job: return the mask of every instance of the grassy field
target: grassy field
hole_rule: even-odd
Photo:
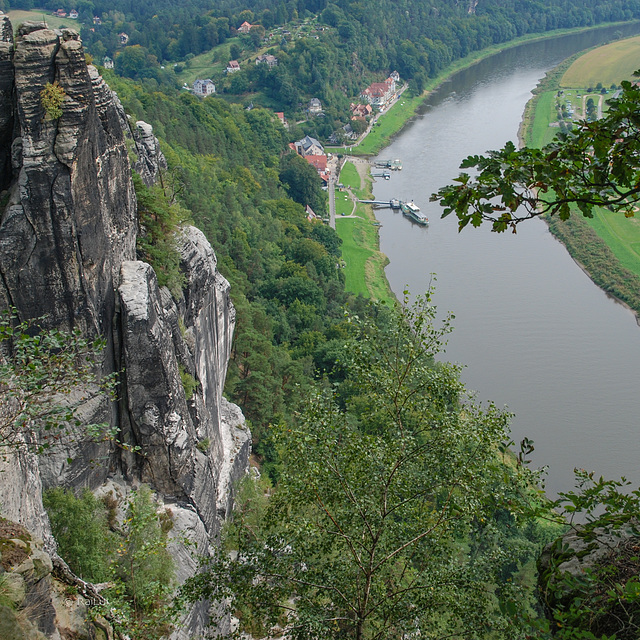
[[[588,220],[589,225],[593,228],[597,235],[603,239],[623,266],[640,277],[640,217],[625,218],[623,213],[616,213],[603,209],[597,209],[593,219]]]
[[[355,165],[351,162],[345,162],[345,163],[340,173],[340,183],[355,190],[359,190],[363,188],[362,181]]]
[[[583,218],[576,209],[570,220],[564,223],[558,220],[549,220],[550,229],[566,246],[570,254],[587,270],[594,281],[603,289],[626,303],[633,309],[640,311],[638,300],[638,279],[640,275],[640,213],[638,218],[625,218],[622,213],[614,213],[605,209],[595,209],[593,218]],[[601,82],[605,87],[620,80],[617,75],[625,64],[619,54],[625,50],[632,60],[626,62],[628,69],[639,63],[634,47],[625,41],[594,49],[565,63],[549,73],[539,86],[535,96],[526,110],[526,145],[538,147],[550,142],[559,129],[548,125],[557,120],[557,104],[574,109],[574,119],[584,118],[583,106],[590,96],[597,103],[601,94],[587,94],[584,87]],[[598,76],[588,76],[589,67],[598,60]],[[575,79],[576,86],[568,88],[564,82],[567,77]],[[640,38],[633,38],[628,40],[640,44]]]
[[[594,86],[599,83],[608,88],[612,84],[617,84],[622,80],[628,80],[632,79],[633,72],[640,68],[640,36],[609,43],[602,47],[597,48],[577,59],[565,73],[560,83],[560,87],[575,88]]]
[[[192,85],[195,80],[199,78],[204,79],[221,74],[225,70],[230,59],[230,48],[233,43],[239,44],[239,38],[231,38],[221,45],[211,50],[194,57],[188,63],[188,67],[183,63],[179,64],[185,69],[175,77],[182,83]]]
[[[14,30],[21,24],[26,21],[45,21],[49,27],[58,28],[68,27],[79,31],[81,26],[77,19],[73,20],[68,18],[59,18],[53,15],[49,12],[33,10],[34,11],[15,10],[11,10],[7,13],[14,29]]]
[[[560,86],[575,88],[592,86],[600,82],[606,87],[623,79],[629,79],[633,71],[640,66],[640,36],[623,40],[617,41],[590,51],[573,62],[560,81]],[[592,219],[587,219],[587,223],[591,226],[598,236],[604,240],[621,264],[630,271],[640,276],[640,220],[636,218],[626,219],[623,214],[615,214],[605,209],[597,209]],[[571,90],[565,90],[565,94],[572,95]],[[598,96],[591,95],[595,102]],[[586,99],[590,95],[582,95]]]
[[[336,196],[336,231],[343,241],[342,253],[345,269],[345,287],[347,291],[392,304],[395,300],[385,275],[384,268],[388,262],[387,257],[379,251],[379,237],[374,214],[370,206],[357,204],[353,212],[353,202],[345,191],[337,191]],[[370,183],[363,185],[359,174],[353,163],[346,162],[340,174],[340,182],[351,189],[356,196],[362,199],[370,198]],[[344,218],[342,214],[351,215],[352,211],[356,217]]]
[[[549,124],[555,121],[556,117],[555,100],[554,101],[555,92],[550,91],[542,94],[537,97],[532,125],[529,131],[528,145],[534,147],[542,147],[553,139],[559,131],[559,127],[553,127]]]

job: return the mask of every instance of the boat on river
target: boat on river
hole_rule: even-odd
[[[403,214],[413,220],[417,223],[424,226],[428,225],[428,218],[422,213],[420,209],[412,200],[408,202],[401,202],[401,209]]]

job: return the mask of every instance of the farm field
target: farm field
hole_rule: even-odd
[[[540,147],[551,142],[560,129],[557,117],[558,105],[564,107],[564,113],[570,113],[574,121],[585,118],[585,104],[590,97],[596,105],[602,96],[602,110],[606,113],[606,100],[611,94],[603,96],[599,93],[586,93],[586,88],[601,83],[605,88],[629,78],[634,69],[640,66],[640,36],[623,41],[618,41],[590,51],[573,62],[556,85],[536,97],[534,119],[528,133],[527,145],[534,147]],[[614,213],[601,208],[594,210],[594,218],[582,218],[576,210],[575,216],[580,218],[581,223],[589,225],[606,244],[623,267],[640,276],[640,213],[635,218],[625,218],[622,213]]]
[[[580,88],[594,86],[600,82],[605,88],[618,83],[622,80],[632,80],[633,72],[640,68],[640,36],[623,40],[616,41],[590,51],[576,60],[565,73],[560,82],[560,87],[573,88]]]

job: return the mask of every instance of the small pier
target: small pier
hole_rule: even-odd
[[[393,209],[400,209],[402,202],[397,199],[391,199],[390,201],[382,200],[358,200],[358,202],[365,204],[370,204]]]
[[[385,180],[389,180],[391,176],[390,172],[388,171],[383,171],[381,172],[375,172],[377,173],[372,172],[371,175],[373,177],[381,177],[385,179]]]
[[[402,163],[400,159],[393,159],[391,160],[384,160],[375,162],[374,165],[379,168],[386,168],[394,171],[398,170],[402,170]]]

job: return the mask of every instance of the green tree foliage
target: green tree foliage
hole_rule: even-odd
[[[175,570],[173,560],[167,548],[167,533],[172,528],[171,514],[167,510],[160,516],[150,490],[143,486],[131,496],[116,554],[117,558],[111,565],[113,586],[104,593],[113,620],[121,620],[119,631],[137,640],[156,640],[170,632],[177,611],[171,606],[175,583]]]
[[[107,601],[103,610],[120,635],[139,640],[156,640],[168,633],[180,609],[172,604],[172,597],[175,587],[175,570],[172,558],[167,548],[168,534],[173,525],[170,510],[159,511],[148,487],[144,486],[131,494],[123,523],[117,522],[115,513],[109,513],[108,500],[100,501],[87,489],[78,498],[70,491],[58,487],[44,493],[44,501],[61,557],[67,562],[72,570],[84,579],[109,583],[109,588],[102,592]]]
[[[115,381],[113,377],[100,378],[96,365],[104,345],[103,339],[88,340],[78,331],[71,333],[44,327],[44,318],[20,321],[14,309],[0,314],[0,456],[19,449],[41,453],[63,441],[88,438],[109,439],[113,437],[106,424],[86,424],[81,417],[81,409],[89,400],[100,397],[109,398],[112,394]]]
[[[46,118],[52,120],[56,120],[62,116],[62,106],[66,94],[63,88],[56,82],[52,83],[46,83],[44,87],[40,93],[41,103],[44,110]]]
[[[443,187],[431,197],[444,207],[443,217],[455,213],[461,230],[470,223],[475,227],[487,221],[494,231],[514,230],[520,222],[543,214],[556,215],[562,220],[568,219],[574,206],[584,217],[592,217],[593,208],[599,206],[622,212],[629,217],[634,216],[640,196],[640,172],[636,158],[640,150],[638,130],[640,123],[640,88],[625,80],[620,97],[610,100],[610,108],[603,118],[594,122],[576,122],[572,131],[559,135],[557,140],[540,149],[524,148],[518,151],[510,141],[502,150],[488,152],[487,156],[470,156],[461,163],[461,169],[474,169],[474,177],[463,172],[453,185]]]
[[[282,158],[280,166],[280,178],[285,186],[290,197],[304,206],[310,206],[318,216],[326,215],[327,206],[326,195],[322,189],[322,184],[315,168],[299,155],[294,153],[289,153]]]
[[[349,316],[350,333],[339,360],[347,372],[337,392],[327,389],[312,392],[295,424],[281,424],[275,439],[282,465],[278,489],[259,518],[253,507],[242,508],[229,541],[238,554],[220,557],[187,583],[185,593],[194,600],[211,597],[229,602],[230,609],[240,613],[243,628],[258,637],[274,634],[277,627],[284,627],[289,638],[304,639],[321,637],[367,639],[411,636],[484,638],[489,628],[493,638],[516,638],[518,632],[498,604],[505,598],[521,597],[511,582],[498,586],[498,575],[509,575],[509,563],[517,556],[501,532],[497,519],[506,517],[514,527],[529,492],[530,475],[523,466],[506,467],[498,445],[506,440],[508,416],[491,405],[483,410],[465,398],[457,366],[434,362],[449,330],[448,319],[439,329],[434,326],[435,310],[428,297],[412,306],[398,306],[394,312],[378,308],[368,319]]]
[[[116,536],[109,529],[105,506],[88,490],[84,490],[78,499],[71,491],[60,488],[55,488],[44,492],[43,503],[48,514],[53,534],[58,546],[59,552],[74,573],[90,582],[103,582],[109,580],[110,574],[109,565],[113,561]]]
[[[547,547],[539,562],[541,567],[540,584],[541,596],[548,619],[529,620],[531,637],[550,637],[560,640],[636,640],[640,630],[640,583],[638,579],[639,558],[637,552],[640,535],[638,520],[640,512],[640,490],[631,490],[629,482],[624,479],[614,481],[596,477],[594,473],[576,469],[576,490],[561,494],[554,504],[552,513],[557,520],[569,523],[569,530]]]
[[[139,257],[152,265],[156,274],[159,286],[167,286],[177,300],[181,297],[184,277],[180,269],[180,257],[175,245],[175,235],[178,231],[180,225],[187,222],[190,216],[188,212],[176,202],[170,203],[161,185],[156,185],[151,188],[147,188],[138,174],[134,173],[133,180],[136,193],[139,228],[137,239],[137,248]]]

